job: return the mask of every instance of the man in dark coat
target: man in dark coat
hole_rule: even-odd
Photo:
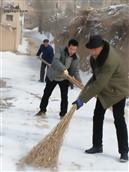
[[[46,86],[44,90],[44,92],[40,105],[40,111],[35,115],[40,116],[45,114],[47,109],[46,110],[48,103],[50,95],[51,97],[52,92],[56,86],[57,85],[59,85],[61,93],[61,97],[60,114],[59,112],[60,117],[62,117],[67,113],[68,101],[68,93],[69,81],[67,80],[65,75],[69,75],[74,76],[77,80],[81,81],[79,73],[79,64],[80,58],[78,54],[76,53],[78,46],[78,41],[74,39],[70,39],[72,40],[69,40],[68,46],[60,49],[60,53],[55,56],[52,63],[51,67],[48,69],[47,74],[47,79]]]
[[[93,97],[97,96],[96,106],[94,111],[93,122],[93,137],[92,141],[93,143],[93,147],[85,151],[85,153],[93,154],[95,153],[99,153],[103,152],[102,140],[103,136],[103,125],[104,115],[106,111],[106,109],[112,106],[113,110],[114,122],[116,130],[117,137],[118,143],[118,150],[121,155],[120,158],[120,162],[127,162],[128,160],[128,139],[127,128],[124,116],[124,111],[126,98],[129,94],[129,83],[128,74],[125,62],[122,58],[120,54],[116,49],[109,45],[109,43],[101,38],[101,36],[97,35],[90,37],[89,41],[86,45],[86,46],[90,51],[91,56],[90,61],[93,72],[93,75],[86,85],[84,89],[79,97],[73,104],[76,104],[78,110],[83,104],[83,102],[86,103]]]
[[[43,61],[41,62],[40,75],[40,82],[45,82],[45,77],[44,79],[45,74],[45,70],[47,66],[48,68],[51,64],[53,60],[54,54],[53,49],[51,45],[49,45],[49,40],[48,39],[44,39],[43,42],[43,44],[41,44],[39,49],[36,55],[39,56],[42,54],[42,55],[41,59],[45,60],[48,64],[47,64]]]

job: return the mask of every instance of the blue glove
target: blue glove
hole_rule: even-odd
[[[83,106],[83,101],[81,99],[77,99],[76,101],[71,104],[76,104],[77,105],[77,109],[78,109]]]

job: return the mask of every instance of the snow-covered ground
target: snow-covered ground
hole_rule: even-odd
[[[1,131],[0,136],[1,140],[0,147],[1,167],[1,172],[14,172],[19,171],[17,164],[20,159],[27,154],[27,152],[31,150],[33,146],[37,144],[46,134],[50,132],[53,127],[60,121],[59,116],[60,96],[60,92],[58,87],[56,87],[50,99],[47,113],[46,118],[38,118],[34,116],[39,109],[40,98],[43,92],[45,84],[38,82],[39,77],[40,61],[35,57],[31,57],[23,55],[18,55],[8,52],[1,53],[2,65],[2,80],[6,82],[6,85],[1,90],[1,96],[4,107],[1,110],[0,118],[1,122]],[[93,112],[95,104],[95,98],[90,101],[83,107],[75,113],[73,118],[71,122],[62,147],[59,158],[59,167],[58,171],[62,172],[65,171],[103,171],[107,170],[114,171],[128,171],[128,163],[119,163],[119,154],[117,150],[117,142],[114,124],[112,114],[110,110],[107,111],[105,116],[104,131],[103,146],[104,144],[104,151],[102,154],[94,155],[84,154],[85,149],[90,148],[92,143],[92,120]],[[71,103],[75,100],[78,95],[80,91],[78,88],[74,88],[73,90],[69,89],[69,108],[71,107]],[[82,77],[84,82],[88,79],[87,73],[82,73]],[[30,171],[27,167],[26,169],[21,169],[21,171]],[[31,171],[33,171],[32,167]]]

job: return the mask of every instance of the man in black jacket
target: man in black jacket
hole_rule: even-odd
[[[44,39],[43,42],[43,44],[41,44],[39,49],[36,55],[39,56],[42,54],[42,59],[46,61],[47,63],[51,65],[54,55],[53,49],[51,45],[49,45],[49,40],[48,39]],[[44,79],[45,72],[45,68],[49,66],[47,65],[42,61],[41,63],[40,76],[40,82],[45,82],[45,77]]]
[[[105,113],[108,108],[112,107],[112,110],[114,119],[114,123],[116,130],[118,145],[118,150],[120,154],[120,162],[128,162],[128,134],[127,127],[124,115],[124,113],[126,98],[129,94],[129,87],[128,70],[123,57],[120,52],[113,47],[99,35],[92,35],[85,47],[89,49],[91,57],[90,58],[91,67],[93,72],[93,75],[87,83],[83,90],[79,96],[79,98],[72,104],[76,104],[78,110],[84,104],[82,103],[87,103],[92,97],[97,97],[96,104],[94,112],[93,121],[93,131],[92,142],[93,146],[89,149],[85,150],[85,153],[92,154],[99,153],[103,153],[103,126]]]

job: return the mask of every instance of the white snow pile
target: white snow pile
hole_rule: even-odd
[[[24,36],[31,38],[35,40],[39,40],[42,41],[42,40],[47,38],[48,39],[49,39],[51,43],[54,39],[54,38],[51,33],[47,32],[43,32],[42,34],[38,32],[38,28],[37,27],[31,30],[27,29],[24,29]]]
[[[113,15],[117,12],[124,9],[124,10],[127,9],[128,9],[128,5],[126,4],[120,4],[118,5],[112,5],[107,8],[106,9],[107,13],[108,11],[108,15]]]
[[[29,47],[28,43],[27,38],[23,38],[22,42],[18,47],[17,51],[23,54],[28,54],[28,49]]]

